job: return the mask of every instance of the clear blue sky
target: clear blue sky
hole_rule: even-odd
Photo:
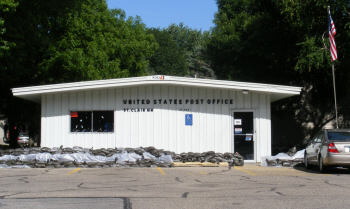
[[[193,29],[200,29],[203,31],[208,30],[214,26],[213,21],[215,12],[217,12],[217,6],[215,0],[106,0],[108,5],[109,9],[118,8],[123,9],[126,13],[127,17],[131,16],[135,17],[137,15],[141,17],[143,23],[145,23],[147,27],[162,28],[168,27],[172,23],[178,24],[182,21],[186,27],[187,26]]]

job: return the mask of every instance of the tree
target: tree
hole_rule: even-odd
[[[6,28],[4,27],[4,23],[5,21],[3,17],[5,12],[6,13],[15,11],[16,8],[18,4],[13,0],[2,0],[0,3],[0,57],[2,57],[5,52],[12,46],[14,45],[14,44],[3,39],[2,36],[5,32],[6,34]]]
[[[126,19],[125,12],[119,9],[108,10],[104,1],[87,1],[70,12],[66,17],[59,19],[58,23],[66,32],[59,36],[59,40],[48,49],[48,53],[41,64],[42,79],[49,83],[56,82],[62,82],[125,77],[145,75],[145,70],[148,63],[148,59],[153,53],[157,46],[152,35],[146,35],[146,29],[140,18],[134,18],[130,17]]]
[[[291,53],[295,53],[295,38],[292,33],[288,29],[288,25],[284,20],[277,7],[271,0],[264,0],[260,1],[256,0],[240,0],[236,1],[226,0],[217,0],[218,12],[215,16],[214,22],[215,26],[212,31],[211,38],[207,43],[207,51],[209,59],[211,62],[214,70],[219,79],[228,79],[232,80],[284,84],[288,83],[290,78],[295,78],[295,74],[291,65],[292,60],[290,59]]]
[[[160,47],[156,50],[154,55],[150,59],[150,63],[148,69],[149,74],[161,74],[165,75],[184,76],[188,75],[188,71],[186,63],[185,55],[185,51],[178,46],[177,42],[173,40],[173,38],[167,31],[156,28],[152,28],[148,30],[148,33],[154,35],[156,40]]]
[[[139,17],[126,18],[124,12],[118,9],[108,10],[105,0],[63,0],[59,1],[49,0],[44,1],[14,0],[17,10],[13,12],[0,13],[3,23],[2,28],[6,28],[6,33],[2,34],[1,39],[13,44],[0,58],[0,115],[3,114],[9,121],[11,141],[11,147],[16,145],[16,134],[14,126],[22,124],[29,124],[29,129],[38,129],[40,125],[40,106],[13,97],[10,89],[16,87],[77,81],[114,78],[145,75],[148,59],[153,53],[157,46],[153,36],[146,34],[146,28]]]
[[[178,24],[180,25],[172,24],[168,27],[163,29],[157,28],[153,28],[149,29],[149,33],[153,34],[160,46],[153,57],[150,60],[149,73],[154,74],[160,74],[195,77],[206,78],[215,78],[215,75],[209,64],[205,58],[205,49],[204,44],[206,39],[208,39],[210,35],[208,31],[202,31],[189,28],[182,23]]]
[[[186,60],[189,74],[190,77],[208,78],[215,79],[216,77],[214,72],[211,68],[211,66],[206,57],[205,41],[209,39],[210,35],[209,31],[203,31],[189,28],[182,23],[178,24],[180,25],[172,24],[167,28],[165,30],[171,35],[173,39],[177,44],[185,53],[184,55]]]
[[[284,124],[285,129],[289,129],[287,123],[291,123],[300,128],[291,135],[274,132],[274,138],[285,138],[292,142],[301,144],[303,139],[297,139],[296,135],[302,135],[306,138],[312,135],[326,124],[334,120],[334,105],[330,57],[329,53],[327,35],[327,7],[329,3],[333,12],[332,16],[337,29],[336,41],[339,54],[339,59],[336,63],[337,93],[339,100],[339,112],[344,119],[348,117],[349,113],[344,107],[348,98],[349,84],[349,72],[345,69],[348,65],[349,43],[350,34],[347,30],[349,23],[349,9],[350,5],[348,1],[337,1],[329,2],[325,0],[318,1],[314,0],[308,1],[266,0],[260,1],[256,0],[217,0],[218,10],[214,20],[215,26],[212,31],[212,36],[207,43],[207,51],[209,59],[217,76],[221,79],[228,79],[244,81],[291,85],[304,86],[302,96],[287,99],[274,103],[272,110],[273,117],[277,115]]]
[[[349,26],[349,12],[350,6],[349,1],[308,1],[304,2],[300,1],[292,2],[282,0],[277,2],[290,26],[300,38],[300,42],[296,43],[299,47],[299,53],[295,58],[294,70],[300,73],[301,77],[301,83],[304,87],[300,101],[293,101],[296,110],[295,118],[304,129],[303,131],[307,138],[311,137],[328,123],[332,123],[335,128],[335,115],[332,73],[331,68],[331,58],[329,50],[327,5],[331,7],[332,18],[335,22],[337,33],[335,38],[337,46],[339,59],[335,63],[335,74],[337,94],[338,110],[338,114],[340,117],[340,127],[348,128],[350,111],[348,107],[349,93],[349,81],[350,75],[347,69],[349,62],[347,58],[350,52],[349,47],[349,42],[350,34],[347,29]],[[280,113],[281,102],[276,104],[276,111]],[[289,108],[283,109],[291,109],[290,104]]]

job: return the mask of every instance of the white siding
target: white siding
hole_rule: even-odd
[[[252,107],[254,111],[255,109],[255,116],[254,114],[255,119],[254,124],[255,128],[255,132],[253,137],[255,142],[254,144],[255,144],[254,150],[255,156],[259,161],[260,159],[260,150],[258,150],[258,148],[260,144],[260,139],[259,135],[260,131],[260,121],[258,115],[260,113],[259,98],[259,93],[252,93]]]
[[[143,123],[147,123],[145,125],[147,132],[145,136],[142,136],[146,138],[144,140],[145,142],[146,143],[141,145],[143,146],[147,146],[154,145],[154,134],[155,130],[153,125],[154,123],[154,113],[151,113],[145,112],[147,119],[146,121],[143,121]],[[147,86],[146,89],[146,97],[145,95],[146,102],[146,106],[145,104],[146,109],[150,109],[154,106],[153,105],[152,101],[154,100],[153,87],[151,86]],[[148,105],[147,103],[147,99],[148,99],[150,103]]]
[[[169,104],[169,126],[168,130],[169,144],[167,149],[170,150],[175,151],[177,143],[177,107],[175,103],[174,105],[174,101],[176,93],[176,87],[170,85],[168,95],[169,93],[169,99],[172,99],[171,104]],[[170,100],[169,101],[170,103]]]
[[[138,115],[138,124],[142,124],[144,125],[139,125],[139,129],[137,139],[138,137],[138,146],[146,146],[147,144],[146,140],[147,141],[145,136],[147,135],[147,128],[146,124],[147,118],[147,112],[139,112]],[[141,88],[138,89],[138,99],[138,107],[136,108],[145,108],[145,104],[142,104],[142,102],[145,103],[142,99],[139,99],[140,98],[146,99],[146,88],[141,87]]]
[[[123,127],[120,131],[124,132],[123,133],[123,137],[124,138],[120,139],[121,144],[117,146],[126,147],[130,147],[131,145],[131,130],[132,132],[131,125],[131,117],[133,113],[129,112],[124,112],[123,115],[123,122],[124,120],[122,127]],[[130,100],[131,98],[130,88],[127,88],[123,89],[123,99]],[[131,105],[124,105],[124,108],[129,107],[127,108],[131,108]]]
[[[161,124],[160,128],[161,132],[160,139],[160,147],[167,150],[169,149],[169,129],[170,123],[169,112],[171,111],[169,108],[169,97],[168,86],[161,86],[161,95],[160,97],[162,101],[161,110],[161,115],[159,119],[161,120]],[[166,105],[165,103],[164,101],[166,101]]]
[[[196,104],[196,100],[200,99],[199,98],[199,92],[198,88],[192,88],[191,93],[191,104],[193,101],[192,109],[191,113],[193,114],[193,124],[191,136],[191,149],[195,147],[198,153],[200,150],[200,140],[201,140],[199,135],[200,131],[200,123],[201,123],[199,119],[199,104]]]
[[[177,103],[176,118],[177,116],[176,123],[176,132],[177,140],[176,148],[175,152],[177,153],[184,152],[185,137],[184,128],[185,116],[183,111],[182,111],[184,107],[184,103],[181,103],[180,105],[179,100],[180,98],[184,98],[184,88],[182,87],[176,87],[176,97],[173,99],[177,99]],[[181,112],[180,110],[181,108]]]
[[[161,109],[161,105],[159,102],[160,99],[161,101],[161,90],[159,85],[155,86],[154,85],[153,93],[154,97],[154,101],[157,103],[153,105],[154,110],[154,114],[153,112],[154,118],[153,123],[154,125],[152,129],[154,130],[153,143],[149,146],[162,147],[161,138],[162,132],[161,125],[162,127],[161,115],[162,111]]]
[[[207,107],[206,103],[207,99],[206,94],[206,89],[200,88],[199,91],[199,98],[204,101],[203,102],[203,105],[201,100],[200,102],[201,102],[199,106],[199,114],[198,118],[200,122],[199,127],[199,148],[199,152],[203,152],[208,151],[207,148],[207,143],[208,137],[206,132],[207,130],[207,125],[206,121],[207,117]]]
[[[202,152],[212,150],[218,152],[230,152],[234,151],[233,137],[232,112],[238,110],[253,111],[254,115],[255,135],[254,134],[256,161],[260,161],[261,156],[271,155],[271,143],[270,98],[269,94],[250,92],[244,95],[241,90],[226,90],[197,87],[186,87],[171,85],[148,85],[106,89],[102,90],[82,91],[60,94],[48,94],[42,96],[42,146],[54,147],[65,146],[80,146],[88,148],[102,148],[151,146],[176,152]],[[70,111],[92,111],[95,110],[114,110],[114,133],[70,133]],[[185,114],[193,114],[193,126],[185,126]],[[132,104],[128,103],[130,99]],[[140,111],[131,111],[131,109]]]
[[[185,87],[184,89],[183,106],[184,111],[182,115],[181,117],[180,115],[180,127],[182,127],[184,132],[184,143],[183,152],[188,152],[193,151],[192,146],[191,148],[192,142],[192,128],[196,126],[197,125],[191,126],[186,126],[185,123],[185,116],[186,114],[190,114],[192,111],[191,104],[190,106],[189,100],[191,97],[191,91],[189,87]],[[182,120],[181,118],[182,116]]]
[[[115,91],[115,89],[108,89],[107,98],[107,109],[105,110],[112,110],[114,111],[116,106]],[[107,143],[106,147],[112,148],[116,147],[116,140],[115,135],[111,134],[107,134],[108,140],[107,138]],[[114,112],[114,117],[115,119],[116,115]],[[113,122],[116,123],[116,120]]]
[[[230,139],[230,117],[231,119],[230,113],[231,115],[229,108],[226,107],[229,105],[229,92],[225,90],[226,91],[222,91],[222,97],[224,104],[222,110],[222,116],[221,120],[222,126],[221,124],[222,129],[221,148],[221,152],[225,152],[225,149],[230,147],[231,143],[229,142],[232,140],[227,140],[225,139]],[[227,99],[227,104],[225,104],[225,100]]]
[[[50,140],[44,140],[43,146],[48,147],[53,147],[55,142],[54,139],[55,139],[54,136],[56,132],[54,126],[55,122],[54,117],[54,95],[50,94],[52,95],[47,95],[46,102],[47,107],[46,110],[46,137],[52,139]]]
[[[268,138],[267,140],[268,134],[268,130],[267,129],[268,127],[267,122],[268,124],[267,117],[267,107],[266,103],[267,103],[265,94],[259,94],[259,107],[260,109],[258,115],[258,121],[260,129],[258,135],[259,138],[257,148],[258,148],[257,153],[260,156],[267,156],[268,144]]]
[[[119,98],[123,98],[123,89],[116,89],[116,93],[115,100],[116,98],[115,104],[116,102],[115,113],[114,123],[115,139],[115,147],[121,147],[125,146],[123,142],[124,136],[124,125],[125,127],[124,118],[124,107],[123,100]]]
[[[47,97],[46,95],[42,95],[41,98],[41,146],[46,146],[47,140],[51,140],[49,139],[51,138],[46,135],[47,134],[46,130],[47,130]]]
[[[134,147],[138,147],[139,143],[139,113],[131,112],[130,115],[130,137],[129,139],[130,143],[129,147],[136,148]],[[136,87],[132,87],[131,90],[131,96],[132,104],[129,106],[134,109],[138,108],[137,101],[136,101],[138,98],[138,88]]]
[[[55,133],[54,132],[53,141],[55,142],[59,142],[61,145],[63,142],[63,138],[64,140],[62,133],[62,120],[63,116],[62,111],[62,103],[61,94],[54,94],[54,101],[53,99],[54,105],[54,119],[53,121]],[[51,145],[52,147],[52,144]]]
[[[67,93],[63,93],[62,96],[62,109],[61,130],[61,134],[62,138],[60,139],[61,143],[61,145],[66,145],[68,140],[70,139],[70,134],[69,136],[70,128],[70,118],[69,99],[69,94]],[[68,124],[67,122],[68,120]]]

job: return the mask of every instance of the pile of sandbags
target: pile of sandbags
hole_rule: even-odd
[[[238,166],[243,166],[244,164],[244,160],[242,156],[237,153],[231,153],[227,152],[223,154],[221,153],[216,153],[213,151],[209,151],[207,152],[199,153],[195,153],[191,152],[178,154],[174,155],[173,158],[174,162],[184,162],[182,163],[189,162],[202,162],[200,163],[207,162],[215,163],[219,164],[221,162],[226,162],[231,166],[237,165]]]
[[[30,148],[21,148],[13,150],[4,150],[0,151],[0,168],[52,168],[75,167],[87,167],[91,168],[112,167],[172,167],[173,165],[172,157],[166,152],[155,151],[155,148],[150,148],[156,155],[153,155],[142,148],[131,149],[131,148],[88,149],[80,147],[75,147],[71,148],[62,146],[59,148],[36,147]]]
[[[0,168],[52,168],[75,167],[87,167],[91,168],[112,167],[172,167],[175,162],[207,162],[214,163],[227,162],[230,167],[235,165],[240,166],[244,166],[244,160],[242,156],[237,153],[225,153],[223,154],[212,151],[201,153],[195,153],[191,152],[178,154],[174,152],[157,149],[151,146],[150,147],[128,148],[113,148],[89,149],[76,146],[72,148],[62,146],[53,148],[43,147],[22,148],[6,150],[0,150]]]
[[[261,166],[266,166],[273,167],[271,166],[278,167],[283,167],[281,166],[288,167],[295,166],[304,163],[304,155],[305,149],[304,149],[297,152],[293,153],[294,152],[280,153],[275,156],[265,156],[261,158]]]

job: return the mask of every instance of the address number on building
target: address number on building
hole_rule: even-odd
[[[189,112],[191,110],[189,109],[179,109],[179,111]]]

